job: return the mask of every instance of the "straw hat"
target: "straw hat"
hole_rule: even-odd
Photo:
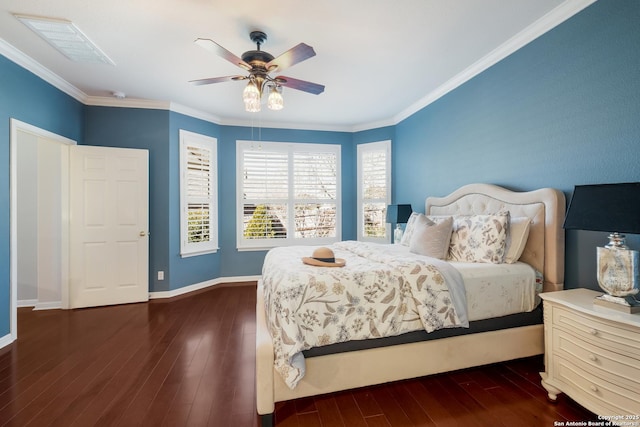
[[[333,251],[329,248],[325,247],[320,247],[313,251],[312,257],[303,257],[302,259],[303,263],[310,265],[316,266],[329,267],[343,267],[346,263],[345,259],[336,258]]]

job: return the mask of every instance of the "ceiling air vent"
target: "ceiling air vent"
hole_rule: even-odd
[[[14,14],[15,17],[46,41],[52,46],[72,61],[80,62],[99,63],[115,65],[113,61],[71,22],[65,20]]]

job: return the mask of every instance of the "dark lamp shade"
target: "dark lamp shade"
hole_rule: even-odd
[[[625,233],[640,234],[640,182],[630,183],[587,185],[575,186],[563,227],[567,229],[571,229]]]
[[[410,204],[401,204],[397,205],[388,205],[386,215],[386,223],[406,223],[410,216],[412,212],[412,208]]]

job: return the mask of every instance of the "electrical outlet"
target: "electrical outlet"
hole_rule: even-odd
[[[157,279],[160,281],[164,280],[164,271],[158,271],[157,275]]]

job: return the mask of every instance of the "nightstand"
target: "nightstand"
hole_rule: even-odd
[[[550,399],[555,400],[562,391],[589,410],[604,417],[621,416],[617,421],[640,421],[640,399],[640,315],[624,313],[593,304],[593,299],[603,293],[585,289],[573,289],[564,291],[544,293],[540,295],[544,302],[545,372],[541,373],[543,387],[547,390]]]

